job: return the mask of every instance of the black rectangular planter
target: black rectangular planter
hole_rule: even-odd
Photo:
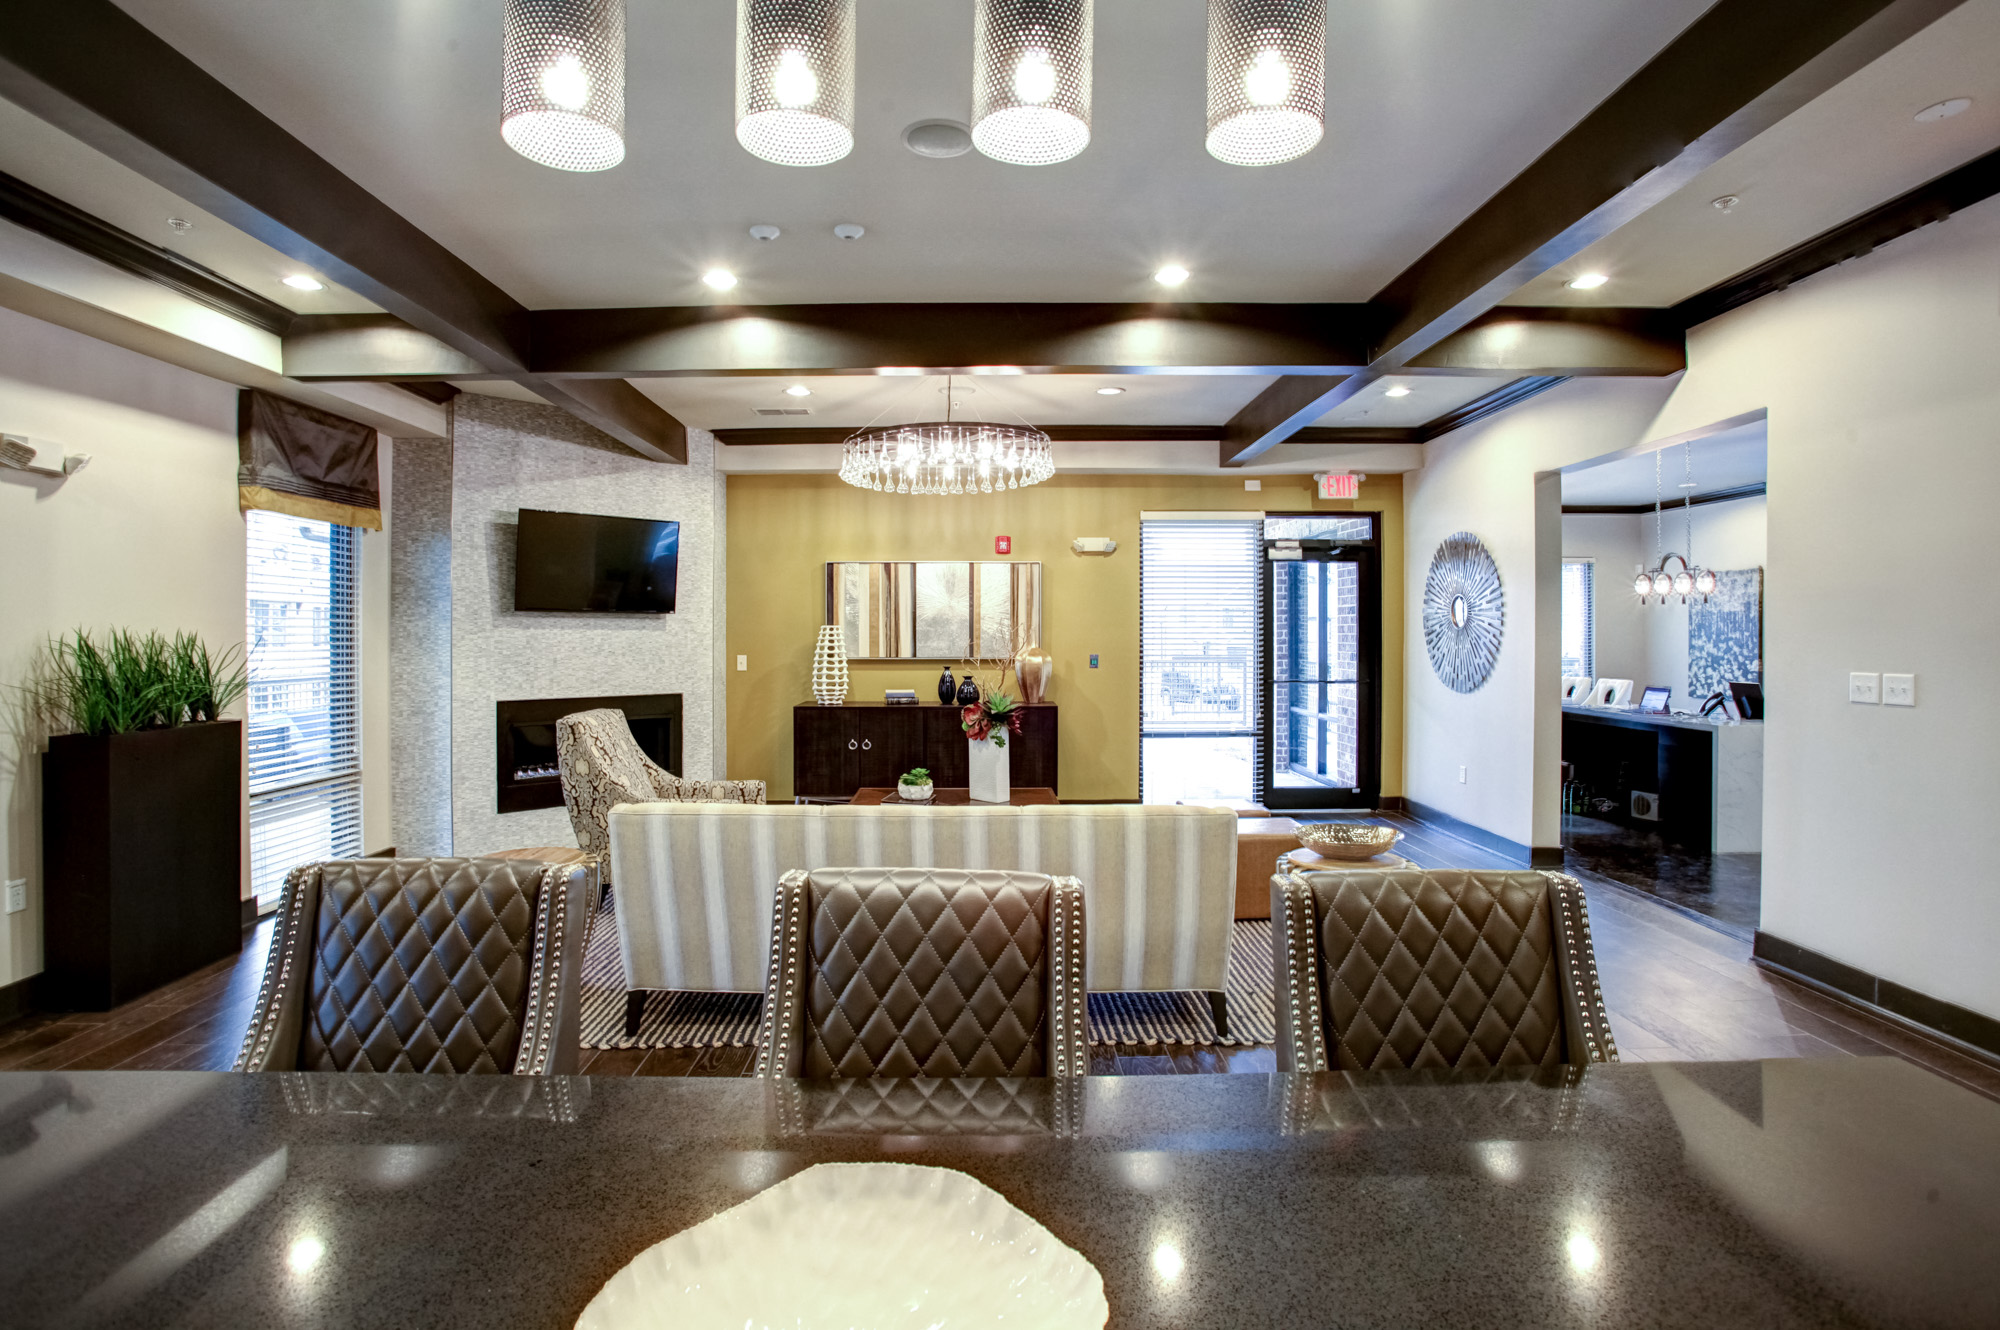
[[[242,723],[226,721],[120,735],[54,737],[42,759],[45,963],[37,1004],[52,1010],[108,1010],[241,949]]]

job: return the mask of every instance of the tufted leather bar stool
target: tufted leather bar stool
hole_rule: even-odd
[[[1582,887],[1570,876],[1536,871],[1348,871],[1289,873],[1271,878],[1279,1069],[1282,1073],[1426,1068],[1551,1067],[1618,1060],[1599,986]]]
[[[1088,1074],[1082,888],[1077,879],[1014,871],[921,868],[833,868],[785,873],[778,886],[756,1075],[816,1079],[872,1077],[1076,1077]]]
[[[332,861],[302,866],[289,874],[259,995],[235,1071],[287,1071],[566,1074],[576,1071],[580,1038],[579,977],[590,914],[586,894],[590,868],[522,860],[401,858]]]

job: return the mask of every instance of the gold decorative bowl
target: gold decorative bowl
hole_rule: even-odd
[[[1372,858],[1392,848],[1404,834],[1395,828],[1371,824],[1333,823],[1298,826],[1295,834],[1302,847],[1312,850],[1326,858],[1350,861],[1360,861]]]

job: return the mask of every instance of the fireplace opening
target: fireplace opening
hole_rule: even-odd
[[[682,694],[610,697],[512,700],[496,702],[497,776],[497,812],[505,813],[564,806],[556,742],[556,721],[579,711],[607,708],[622,710],[640,747],[657,765],[677,776],[682,772]]]

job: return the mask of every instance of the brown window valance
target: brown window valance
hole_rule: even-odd
[[[258,390],[243,390],[239,400],[239,509],[265,509],[310,519],[375,530],[382,530],[376,434],[371,427]]]

